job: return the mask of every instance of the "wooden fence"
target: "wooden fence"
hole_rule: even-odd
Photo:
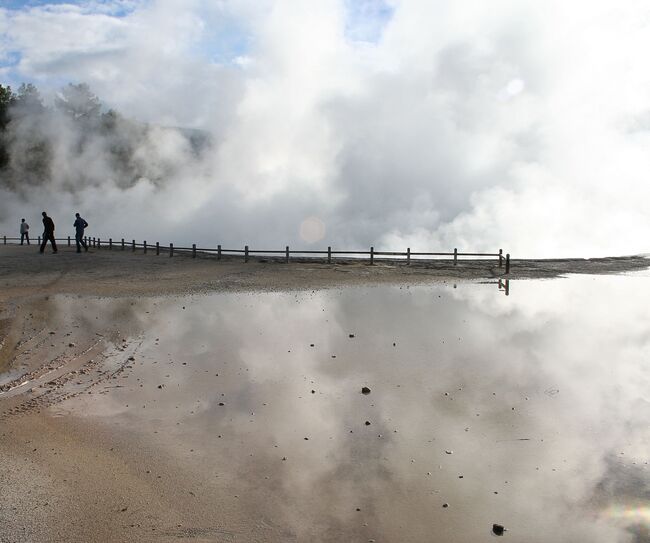
[[[158,243],[152,244],[145,241],[138,243],[134,240],[129,241],[122,238],[117,242],[110,238],[103,240],[93,237],[84,237],[86,244],[96,249],[121,250],[130,250],[134,252],[140,248],[145,254],[150,251],[159,256],[161,252],[167,252],[169,257],[173,257],[175,252],[190,254],[194,259],[198,253],[216,255],[218,261],[225,255],[242,255],[244,262],[248,262],[251,255],[265,256],[280,256],[287,264],[290,260],[291,255],[299,255],[314,258],[321,255],[326,259],[327,263],[332,263],[336,257],[348,256],[354,258],[369,258],[369,262],[372,266],[376,260],[404,260],[407,265],[411,264],[413,257],[417,259],[429,257],[448,257],[453,258],[453,266],[457,265],[460,257],[496,258],[500,268],[505,265],[505,274],[510,274],[510,254],[503,255],[503,250],[499,249],[498,253],[469,253],[459,252],[456,248],[451,252],[412,252],[409,247],[405,252],[385,251],[376,251],[373,246],[367,251],[350,251],[332,250],[331,246],[324,250],[290,250],[289,245],[283,250],[251,250],[247,244],[243,249],[224,249],[220,244],[215,248],[197,248],[196,243],[189,247],[175,247],[171,242],[168,246]],[[56,238],[56,242],[67,242],[67,246],[71,246],[76,241],[69,236],[65,238]],[[20,238],[3,236],[3,244],[20,242]],[[41,236],[38,236],[38,244],[41,244]]]

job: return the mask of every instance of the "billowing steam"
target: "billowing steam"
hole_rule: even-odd
[[[116,0],[0,9],[0,77],[15,88],[22,80],[35,82],[46,106],[40,112],[15,111],[6,133],[11,163],[0,172],[0,230],[11,235],[23,215],[38,228],[40,210],[49,210],[63,236],[78,210],[90,222],[92,235],[264,248],[336,246],[350,248],[490,250],[501,247],[518,256],[596,256],[647,252],[650,235],[650,152],[650,67],[645,57],[650,47],[650,9],[645,2],[497,0],[493,2],[409,0],[235,1]],[[88,96],[74,96],[82,81],[102,100],[99,109],[80,116],[73,109]]]

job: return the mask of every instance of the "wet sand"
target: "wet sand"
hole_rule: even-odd
[[[610,313],[593,323],[594,307],[573,315],[599,292],[628,295],[647,279],[618,277],[593,286],[591,276],[561,297],[559,283],[516,282],[508,298],[498,284],[500,269],[484,263],[393,265],[238,262],[98,251],[92,254],[37,255],[14,247],[0,248],[1,314],[0,440],[0,541],[488,541],[493,523],[503,522],[512,541],[646,541],[642,490],[647,484],[647,429],[630,431],[645,417],[644,394],[633,387],[648,376],[618,378],[608,373],[606,361],[616,358],[621,372],[638,364],[627,333],[627,348],[594,344],[588,351],[588,367],[561,332],[564,312],[579,334],[597,334],[609,326]],[[616,273],[647,268],[647,259],[630,258],[593,261],[513,262],[512,279],[555,276],[566,273]],[[583,406],[620,388],[637,413],[618,405],[616,416],[602,417],[613,435],[605,439],[590,417],[611,405]],[[646,304],[641,300],[616,328],[632,330]],[[638,515],[639,521],[606,520],[621,503]],[[625,469],[638,488],[626,488],[606,470]],[[590,368],[581,387],[568,372],[573,366]],[[646,329],[638,329],[638,352],[646,348]],[[558,342],[558,350],[549,348],[548,334]],[[521,295],[536,302],[517,306]]]

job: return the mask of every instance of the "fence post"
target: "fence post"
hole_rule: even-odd
[[[371,246],[370,251],[370,265],[373,265],[374,263],[374,247]]]
[[[160,249],[159,242],[156,242],[156,255],[158,256],[160,253]]]
[[[503,260],[503,250],[501,249],[499,249],[499,267],[502,267],[503,265],[502,258]]]
[[[286,263],[289,263],[289,256],[290,252],[289,250],[289,246],[286,246],[285,253],[285,257]]]
[[[69,248],[71,245],[71,239],[69,235],[67,238],[67,244]]]
[[[457,248],[454,248],[454,266],[458,265],[457,264],[458,252]]]
[[[109,238],[109,250],[112,250],[112,238]]]
[[[170,243],[169,254],[170,259],[173,255],[173,243]]]
[[[100,238],[97,238],[97,248],[100,249],[101,247],[101,242]]]
[[[408,248],[407,249],[407,265],[410,265],[411,257],[410,251],[410,247]]]
[[[135,252],[136,248],[136,245],[135,240],[132,240],[132,252]]]
[[[4,245],[8,244],[7,243],[6,236],[7,235],[3,236]]]
[[[39,234],[38,239],[38,243],[40,246],[41,242],[41,237]]]
[[[328,264],[331,264],[331,255],[332,251],[331,250],[331,246],[328,246]]]
[[[509,274],[510,272],[510,253],[506,254],[505,273],[505,274]]]
[[[218,245],[217,248],[217,259],[220,260],[221,260],[222,252],[221,245]]]
[[[245,254],[244,256],[245,260],[243,261],[248,262],[249,256],[249,248],[247,244],[244,249]]]
[[[147,243],[145,239],[143,242],[143,253],[146,254],[147,252]]]
[[[193,244],[192,247],[192,258],[196,258],[196,244]]]
[[[125,242],[124,238],[121,238],[121,250],[125,250]]]

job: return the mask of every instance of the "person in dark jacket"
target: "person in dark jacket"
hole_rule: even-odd
[[[81,253],[81,247],[82,245],[87,253],[88,249],[87,245],[84,239],[84,230],[88,227],[88,223],[82,218],[81,218],[79,213],[75,214],[76,219],[73,225],[76,230],[76,241],[77,253]]]
[[[55,239],[54,234],[55,227],[52,219],[45,212],[42,212],[44,229],[43,238],[40,248],[40,253],[44,253],[45,248],[48,240],[51,242],[53,253],[57,253],[57,248]]]

